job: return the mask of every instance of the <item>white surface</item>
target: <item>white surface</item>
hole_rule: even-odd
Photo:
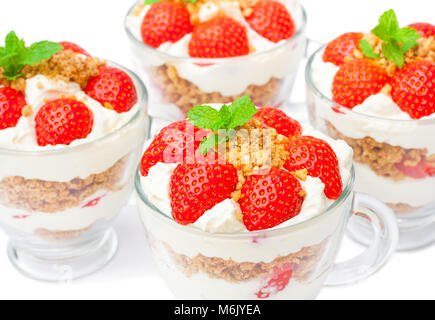
[[[121,242],[117,256],[106,268],[94,275],[71,284],[55,285],[36,282],[22,277],[10,264],[6,256],[7,238],[0,232],[0,298],[79,299],[171,299],[173,296],[157,273],[156,268],[151,259],[144,234],[135,210],[124,210],[117,222],[116,227]],[[0,1],[0,12],[7,12],[0,21],[1,38],[12,28],[29,43],[47,38],[51,40],[68,40],[78,42],[93,55],[102,56],[131,67],[128,45],[122,26],[123,15],[131,5],[130,1],[108,0],[77,0],[73,1],[61,0]],[[435,246],[417,252],[397,254],[387,266],[370,279],[352,286],[335,288],[324,288],[319,299],[434,299],[435,277],[433,273],[433,267],[435,263]],[[346,31],[363,30],[375,25],[379,15],[386,9],[395,8],[402,23],[410,23],[418,20],[429,21],[433,15],[435,4],[432,0],[415,0],[411,3],[403,0],[361,1],[335,0],[303,0],[309,15],[308,36],[317,40],[326,41]],[[360,251],[359,247],[349,242],[345,242],[340,258],[349,257]],[[303,100],[305,91],[302,75],[295,89],[294,100]]]

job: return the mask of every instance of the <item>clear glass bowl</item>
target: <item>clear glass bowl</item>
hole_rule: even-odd
[[[400,239],[399,250],[408,250],[420,248],[435,242],[435,177],[416,178],[411,176],[405,176],[399,168],[401,163],[406,160],[410,160],[409,165],[416,166],[421,159],[429,160],[432,158],[435,167],[435,139],[431,138],[435,130],[435,119],[409,120],[395,120],[363,114],[341,106],[330,99],[320,90],[313,77],[313,66],[323,53],[324,45],[310,57],[306,70],[307,96],[308,109],[311,123],[317,129],[336,139],[344,139],[354,150],[354,156],[356,172],[356,191],[372,195],[387,204],[395,211],[400,229]],[[356,240],[366,243],[370,237],[370,232],[366,225],[357,224],[352,227],[352,234]]]
[[[92,142],[51,151],[29,152],[0,149],[0,225],[10,238],[8,252],[12,263],[24,274],[35,279],[49,281],[66,281],[84,276],[101,268],[113,257],[117,248],[117,238],[112,226],[114,219],[128,200],[133,188],[134,173],[138,162],[149,124],[147,120],[147,92],[141,80],[132,72],[118,65],[109,63],[127,72],[137,87],[139,108],[137,112],[124,126],[110,134]]]
[[[145,227],[146,235],[155,260],[166,283],[179,299],[312,299],[317,296],[323,285],[336,285],[350,283],[361,280],[374,273],[387,262],[395,250],[398,238],[398,232],[393,213],[390,209],[375,199],[365,196],[358,196],[355,200],[357,206],[370,208],[373,212],[367,215],[363,214],[353,216],[351,220],[356,219],[370,219],[375,231],[375,240],[364,254],[341,264],[334,263],[348,221],[352,214],[354,201],[353,192],[354,171],[352,169],[352,178],[339,199],[325,212],[311,219],[292,226],[249,233],[221,234],[207,233],[189,226],[178,225],[172,218],[167,216],[150,203],[142,188],[139,170],[136,176],[137,202],[141,219]]]
[[[304,8],[299,5],[296,14],[299,28],[294,36],[288,40],[282,42],[273,49],[240,57],[213,59],[194,58],[174,56],[157,50],[143,43],[139,32],[133,30],[129,24],[129,20],[137,5],[136,3],[129,11],[125,20],[125,29],[129,39],[136,69],[150,91],[150,113],[155,117],[173,121],[183,119],[186,112],[196,105],[208,103],[226,103],[231,102],[244,95],[249,94],[256,106],[278,107],[283,106],[289,99],[300,62],[304,56],[306,47],[305,29],[306,23],[306,14]]]

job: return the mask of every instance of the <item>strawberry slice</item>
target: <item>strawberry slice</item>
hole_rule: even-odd
[[[58,43],[64,47],[63,51],[64,50],[70,50],[76,53],[84,55],[89,57],[91,56],[88,52],[78,45],[74,43],[66,41],[63,41]]]
[[[311,136],[300,136],[290,141],[290,157],[285,164],[284,168],[291,172],[300,170],[307,169],[309,176],[318,177],[325,185],[325,195],[330,199],[337,200],[342,192],[342,182],[339,167],[338,159],[335,153],[329,144],[322,140]]]
[[[274,267],[272,274],[267,282],[255,295],[260,299],[267,299],[281,291],[285,289],[289,283],[292,277],[293,273],[293,263],[286,263],[278,267]]]
[[[283,111],[273,108],[260,108],[253,118],[261,121],[263,125],[267,127],[274,128],[278,133],[288,137],[300,135],[302,132],[302,128],[299,122],[293,119],[286,115]]]
[[[185,225],[196,222],[206,211],[211,209],[217,204],[226,199],[231,198],[231,194],[235,191],[237,185],[238,179],[237,171],[234,166],[228,164],[224,165],[220,164],[180,164],[175,170],[171,178],[170,185],[170,196],[173,219],[180,224]]]
[[[332,91],[333,95],[333,100],[345,107],[351,109],[358,105],[363,103],[367,98],[380,92],[385,85],[391,80],[384,68],[380,67],[369,61],[364,59],[355,59],[344,63],[341,67],[334,78]]]
[[[408,26],[418,31],[421,36],[427,38],[434,36],[435,36],[435,25],[433,25],[429,23],[415,23]]]
[[[296,216],[300,213],[304,198],[302,194],[302,188],[298,180],[291,174],[285,170],[273,168],[268,174],[260,175],[253,175],[248,177],[241,190],[241,200],[239,201],[243,216],[245,226],[250,231],[262,230],[272,228]]]
[[[406,176],[411,177],[415,179],[423,179],[427,177],[434,177],[435,175],[435,167],[427,163],[425,159],[423,159],[415,166],[409,166],[405,165],[406,159],[401,162],[402,163],[396,164],[396,168],[405,174]]]
[[[182,38],[187,34],[192,32],[193,28],[190,21],[190,15],[186,7],[181,3],[170,1],[160,1],[152,4],[150,9],[147,12],[143,20],[141,27],[141,34],[144,43],[154,48],[158,48],[162,44],[166,42],[176,42]]]
[[[359,42],[363,37],[363,33],[350,32],[341,35],[329,43],[326,47],[323,56],[323,62],[331,62],[337,66],[341,66],[345,61],[344,61],[347,56],[353,56],[354,51],[359,49]]]
[[[0,130],[15,127],[22,115],[22,110],[26,103],[23,95],[15,90],[11,88],[7,87],[0,87]]]
[[[295,24],[287,8],[281,2],[269,0],[264,0],[256,3],[252,9],[252,13],[246,18],[246,20],[252,29],[265,38],[275,43],[291,38],[295,34],[296,30]]]
[[[235,20],[225,16],[219,16],[202,23],[195,27],[190,41],[188,47],[190,57],[203,58],[220,58],[240,56],[249,54],[249,49],[248,38],[245,27]]]
[[[38,146],[56,145],[70,145],[73,141],[86,138],[92,131],[94,121],[92,111],[82,102],[71,99],[59,99],[57,100],[51,101],[42,106],[36,115],[35,120],[35,127]]]

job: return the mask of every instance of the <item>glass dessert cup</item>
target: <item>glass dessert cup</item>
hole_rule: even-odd
[[[435,151],[432,137],[435,130],[435,119],[407,120],[395,120],[363,114],[344,107],[332,101],[320,91],[313,79],[313,61],[322,53],[325,47],[321,47],[310,57],[306,70],[307,94],[307,103],[311,124],[317,129],[327,134],[333,138],[345,140],[354,150],[354,156],[356,175],[355,191],[371,195],[384,202],[395,211],[400,231],[399,250],[411,250],[424,247],[435,242],[435,176],[428,176],[421,178],[414,177],[404,174],[399,170],[400,164],[407,160],[416,160],[411,166],[418,165],[420,161],[435,158]],[[356,240],[362,243],[367,243],[371,237],[371,232],[366,223],[360,221],[350,226],[351,236]]]
[[[147,92],[141,80],[132,72],[113,63],[110,64],[126,72],[134,81],[138,95],[139,109],[125,125],[100,139],[74,146],[66,146],[56,149],[36,152],[0,149],[0,225],[9,237],[9,257],[14,266],[26,276],[42,281],[67,281],[85,276],[100,269],[110,261],[117,249],[117,237],[112,225],[117,215],[128,200],[133,188],[134,173],[148,129],[147,114]]]
[[[192,107],[206,103],[229,103],[244,95],[249,94],[255,106],[282,107],[288,102],[301,59],[304,57],[307,41],[305,36],[306,16],[304,8],[298,4],[299,27],[295,35],[291,38],[280,43],[273,49],[240,57],[211,59],[182,57],[171,55],[157,50],[143,43],[132,31],[128,24],[128,19],[138,4],[135,4],[129,11],[125,20],[125,29],[129,39],[136,70],[143,80],[150,92],[150,114],[155,117],[173,121],[181,120]]]
[[[364,279],[378,270],[386,263],[394,252],[398,241],[398,232],[393,213],[387,206],[369,196],[353,194],[354,170],[352,170],[352,177],[339,199],[323,213],[311,219],[289,227],[261,231],[230,234],[212,234],[187,226],[181,226],[150,203],[142,189],[139,171],[136,176],[136,187],[138,208],[154,258],[168,286],[179,299],[314,299],[324,285],[336,285],[352,283]],[[349,218],[370,220],[374,231],[374,242],[363,255],[339,264],[334,264]],[[355,205],[372,209],[366,213],[351,215]]]

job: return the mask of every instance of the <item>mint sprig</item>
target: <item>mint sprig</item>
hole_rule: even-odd
[[[417,41],[420,37],[419,33],[414,29],[408,27],[400,28],[396,13],[392,10],[388,10],[379,18],[379,23],[372,31],[373,34],[383,40],[382,51],[386,59],[393,61],[401,69],[405,63],[404,59],[405,53],[409,50],[417,46]],[[361,40],[359,46],[365,56],[370,58],[379,59],[374,55],[377,55],[370,44],[366,40]]]
[[[145,5],[151,5],[157,2],[164,1],[162,0],[145,0]],[[196,0],[184,0],[184,2],[196,3]]]
[[[15,80],[23,76],[21,73],[22,68],[26,65],[32,65],[51,58],[55,54],[64,49],[60,44],[48,41],[44,41],[33,43],[30,47],[26,47],[24,40],[18,38],[14,31],[12,31],[6,36],[5,43],[5,47],[0,47],[0,67],[2,67],[4,71],[2,77],[8,80]]]
[[[230,105],[223,105],[219,111],[207,105],[196,106],[187,113],[188,120],[197,127],[203,129],[211,129],[214,133],[203,140],[198,149],[205,155],[214,147],[229,140],[234,129],[243,125],[250,120],[258,111],[248,95],[246,95],[236,100]]]

